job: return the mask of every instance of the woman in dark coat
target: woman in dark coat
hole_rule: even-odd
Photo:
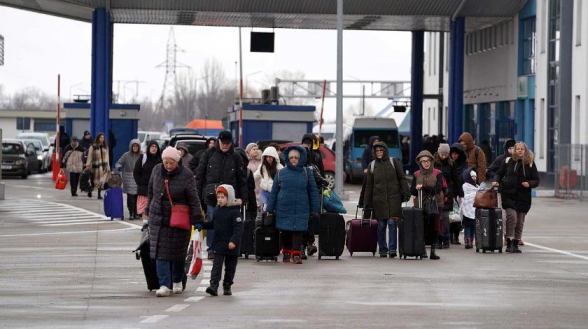
[[[521,253],[519,246],[519,242],[522,236],[525,218],[531,207],[532,199],[532,189],[537,187],[540,183],[537,168],[534,162],[534,155],[523,141],[515,144],[515,150],[512,155],[512,158],[506,158],[505,162],[495,175],[493,185],[494,187],[501,186],[502,207],[505,211],[507,216],[506,221],[506,229],[507,247],[506,252]]]
[[[402,163],[397,159],[390,158],[388,148],[384,142],[376,142],[372,148],[374,155],[373,166],[370,161],[367,167],[365,192],[363,200],[364,204],[364,209],[371,208],[373,212],[373,217],[378,219],[378,240],[380,257],[388,257],[393,258],[397,256],[396,248],[397,242],[397,226],[396,222],[400,219],[402,202],[410,197],[409,192],[407,179],[402,168]],[[386,244],[386,227],[388,227],[389,235],[389,244]]]
[[[148,186],[148,207],[144,210],[149,219],[149,230],[150,252],[151,258],[156,260],[157,272],[161,288],[155,293],[159,297],[169,296],[172,290],[174,294],[182,293],[182,282],[184,274],[184,265],[191,232],[192,231],[170,227],[171,208],[170,197],[174,205],[187,205],[190,209],[190,221],[191,225],[203,224],[203,218],[197,191],[195,179],[192,172],[182,164],[178,150],[170,146],[162,153],[163,163],[155,166]],[[168,181],[169,195],[166,188],[166,181]]]
[[[440,144],[438,150],[435,154],[434,168],[440,170],[446,180],[447,190],[444,199],[444,203],[442,216],[443,226],[442,224],[443,231],[439,238],[437,245],[439,249],[449,248],[450,227],[449,220],[449,213],[453,210],[454,202],[454,198],[458,197],[463,197],[462,182],[460,175],[460,169],[456,166],[454,162],[450,157],[450,148],[448,144]]]
[[[376,143],[380,143],[381,141],[380,137],[378,136],[371,136],[368,141],[368,145],[364,150],[361,160],[362,170],[363,168],[365,174],[366,172],[367,174],[368,166],[374,159],[373,149]]]
[[[311,171],[305,167],[307,157],[305,148],[301,146],[290,146],[284,152],[286,160],[286,167],[279,171],[275,177],[267,208],[267,213],[276,215],[276,227],[282,231],[283,252],[284,256],[283,261],[289,263],[291,257],[294,264],[302,264],[302,256],[301,249],[303,242],[303,233],[308,230],[308,224],[311,214],[316,216],[320,210],[318,192],[316,184]]]
[[[155,166],[161,163],[161,154],[159,145],[155,140],[148,142],[147,148],[147,152],[140,157],[136,162],[134,167],[133,174],[137,187],[137,214],[142,215],[144,224],[147,222],[148,218],[145,213],[145,209],[148,205],[148,187],[153,170]]]
[[[464,194],[462,187],[463,181],[461,178],[463,173],[467,168],[466,162],[467,158],[466,154],[463,150],[463,146],[459,143],[454,143],[450,148],[450,157],[454,164],[454,168],[459,176],[460,184],[454,184],[454,193],[461,198],[463,198]],[[459,236],[463,228],[460,222],[454,222],[450,224],[450,244],[460,245]]]
[[[418,198],[419,191],[422,193],[422,198],[423,206],[427,199],[431,198],[437,201],[438,214],[423,213],[425,233],[425,241],[431,241],[431,247],[430,260],[436,260],[441,258],[436,255],[436,243],[438,239],[438,234],[441,221],[441,215],[444,203],[443,186],[443,174],[434,169],[433,165],[434,159],[429,151],[424,150],[420,152],[416,159],[416,161],[421,169],[414,174],[411,186],[411,194]],[[422,258],[427,258],[426,251]]]

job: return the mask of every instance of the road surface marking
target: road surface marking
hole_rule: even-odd
[[[132,230],[137,228],[131,227],[127,228],[119,229],[103,230],[81,231],[56,232],[42,233],[21,234],[1,235],[0,236],[1,237],[14,237],[33,236],[54,235],[60,235],[79,234],[83,234],[90,233],[94,234],[99,233],[114,232]]]
[[[348,301],[347,303],[356,305],[371,306],[410,306],[433,307],[478,307],[483,306],[478,304],[470,304],[448,303],[442,303],[420,302],[352,302]]]
[[[212,266],[203,266],[204,271],[211,271],[212,270]]]
[[[177,304],[167,309],[165,312],[180,312],[190,306],[190,304]]]
[[[208,285],[209,284],[209,280],[202,280],[200,284],[201,285]]]
[[[203,274],[203,278],[209,278],[211,277],[211,273],[209,272],[204,272]]]
[[[81,222],[69,223],[49,224],[45,224],[40,226],[47,227],[54,227],[65,226],[82,225],[86,225],[105,224],[110,224],[114,222],[108,221],[92,221],[90,222]]]
[[[206,292],[207,287],[199,287],[196,289],[196,293],[201,292]]]
[[[205,297],[200,296],[198,297],[191,297],[184,300],[184,302],[188,302],[195,303],[200,301],[204,299]]]
[[[528,246],[544,250],[569,256],[585,260],[588,260],[588,257],[580,255],[566,251],[548,247],[531,243],[526,240],[525,241],[525,246]]]
[[[170,316],[168,315],[154,315],[152,316],[146,317],[145,319],[140,322],[141,323],[156,323]]]

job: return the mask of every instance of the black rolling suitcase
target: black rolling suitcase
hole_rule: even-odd
[[[265,226],[261,225],[255,229],[254,240],[254,249],[257,262],[264,260],[277,262],[280,251],[280,233],[278,229],[274,226]]]
[[[484,254],[487,250],[493,252],[497,249],[499,253],[502,253],[503,242],[502,219],[502,209],[498,208],[492,209],[480,208],[476,208],[475,214],[476,226],[475,236],[476,252],[483,251]]]
[[[139,246],[134,250],[135,254],[137,260],[141,260],[142,265],[146,279],[148,291],[156,290],[160,288],[159,281],[156,268],[156,261],[150,258],[150,249],[149,234],[149,230],[146,224],[142,229],[142,235]],[[183,290],[185,290],[187,281],[187,276],[184,271],[184,274],[182,282]]]
[[[241,248],[240,246],[241,253],[247,260],[250,255],[255,255],[254,242],[255,220],[256,219],[247,217],[247,209],[244,209],[243,213],[245,218],[243,225],[243,233],[241,241]]]
[[[401,219],[398,223],[399,234],[398,238],[399,258],[414,257],[422,259],[422,256],[425,252],[424,221],[422,208],[412,207],[403,207],[401,211]],[[419,199],[420,203],[418,204],[422,204],[422,195]]]
[[[337,259],[341,256],[344,250],[346,233],[344,217],[337,213],[321,213],[319,221],[319,236],[318,257],[319,261],[323,256],[334,257]]]

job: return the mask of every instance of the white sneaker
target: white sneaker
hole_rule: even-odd
[[[159,297],[165,297],[170,296],[171,292],[171,290],[166,286],[161,286],[156,292],[156,296]]]
[[[177,283],[173,283],[173,293],[176,294],[181,294],[183,291],[183,286],[181,282]]]

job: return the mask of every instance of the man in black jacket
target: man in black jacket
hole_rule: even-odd
[[[241,156],[235,152],[233,142],[232,134],[228,131],[222,131],[219,135],[218,140],[214,147],[205,151],[200,160],[196,174],[197,188],[200,199],[206,206],[206,212],[211,222],[214,220],[212,215],[216,205],[216,188],[224,183],[233,186],[237,198],[247,202],[248,196],[246,174]],[[213,240],[214,231],[207,231],[207,243],[208,259],[214,259]]]
[[[211,137],[206,140],[206,148],[201,150],[197,151],[195,155],[193,156],[188,165],[196,176],[197,172],[200,160],[202,156],[205,152],[207,150],[214,147],[216,143],[216,139],[215,137]]]
[[[516,143],[514,139],[510,139],[505,142],[504,147],[504,154],[497,157],[494,161],[488,168],[486,175],[487,180],[492,181],[495,175],[505,162],[505,158],[511,157]]]

